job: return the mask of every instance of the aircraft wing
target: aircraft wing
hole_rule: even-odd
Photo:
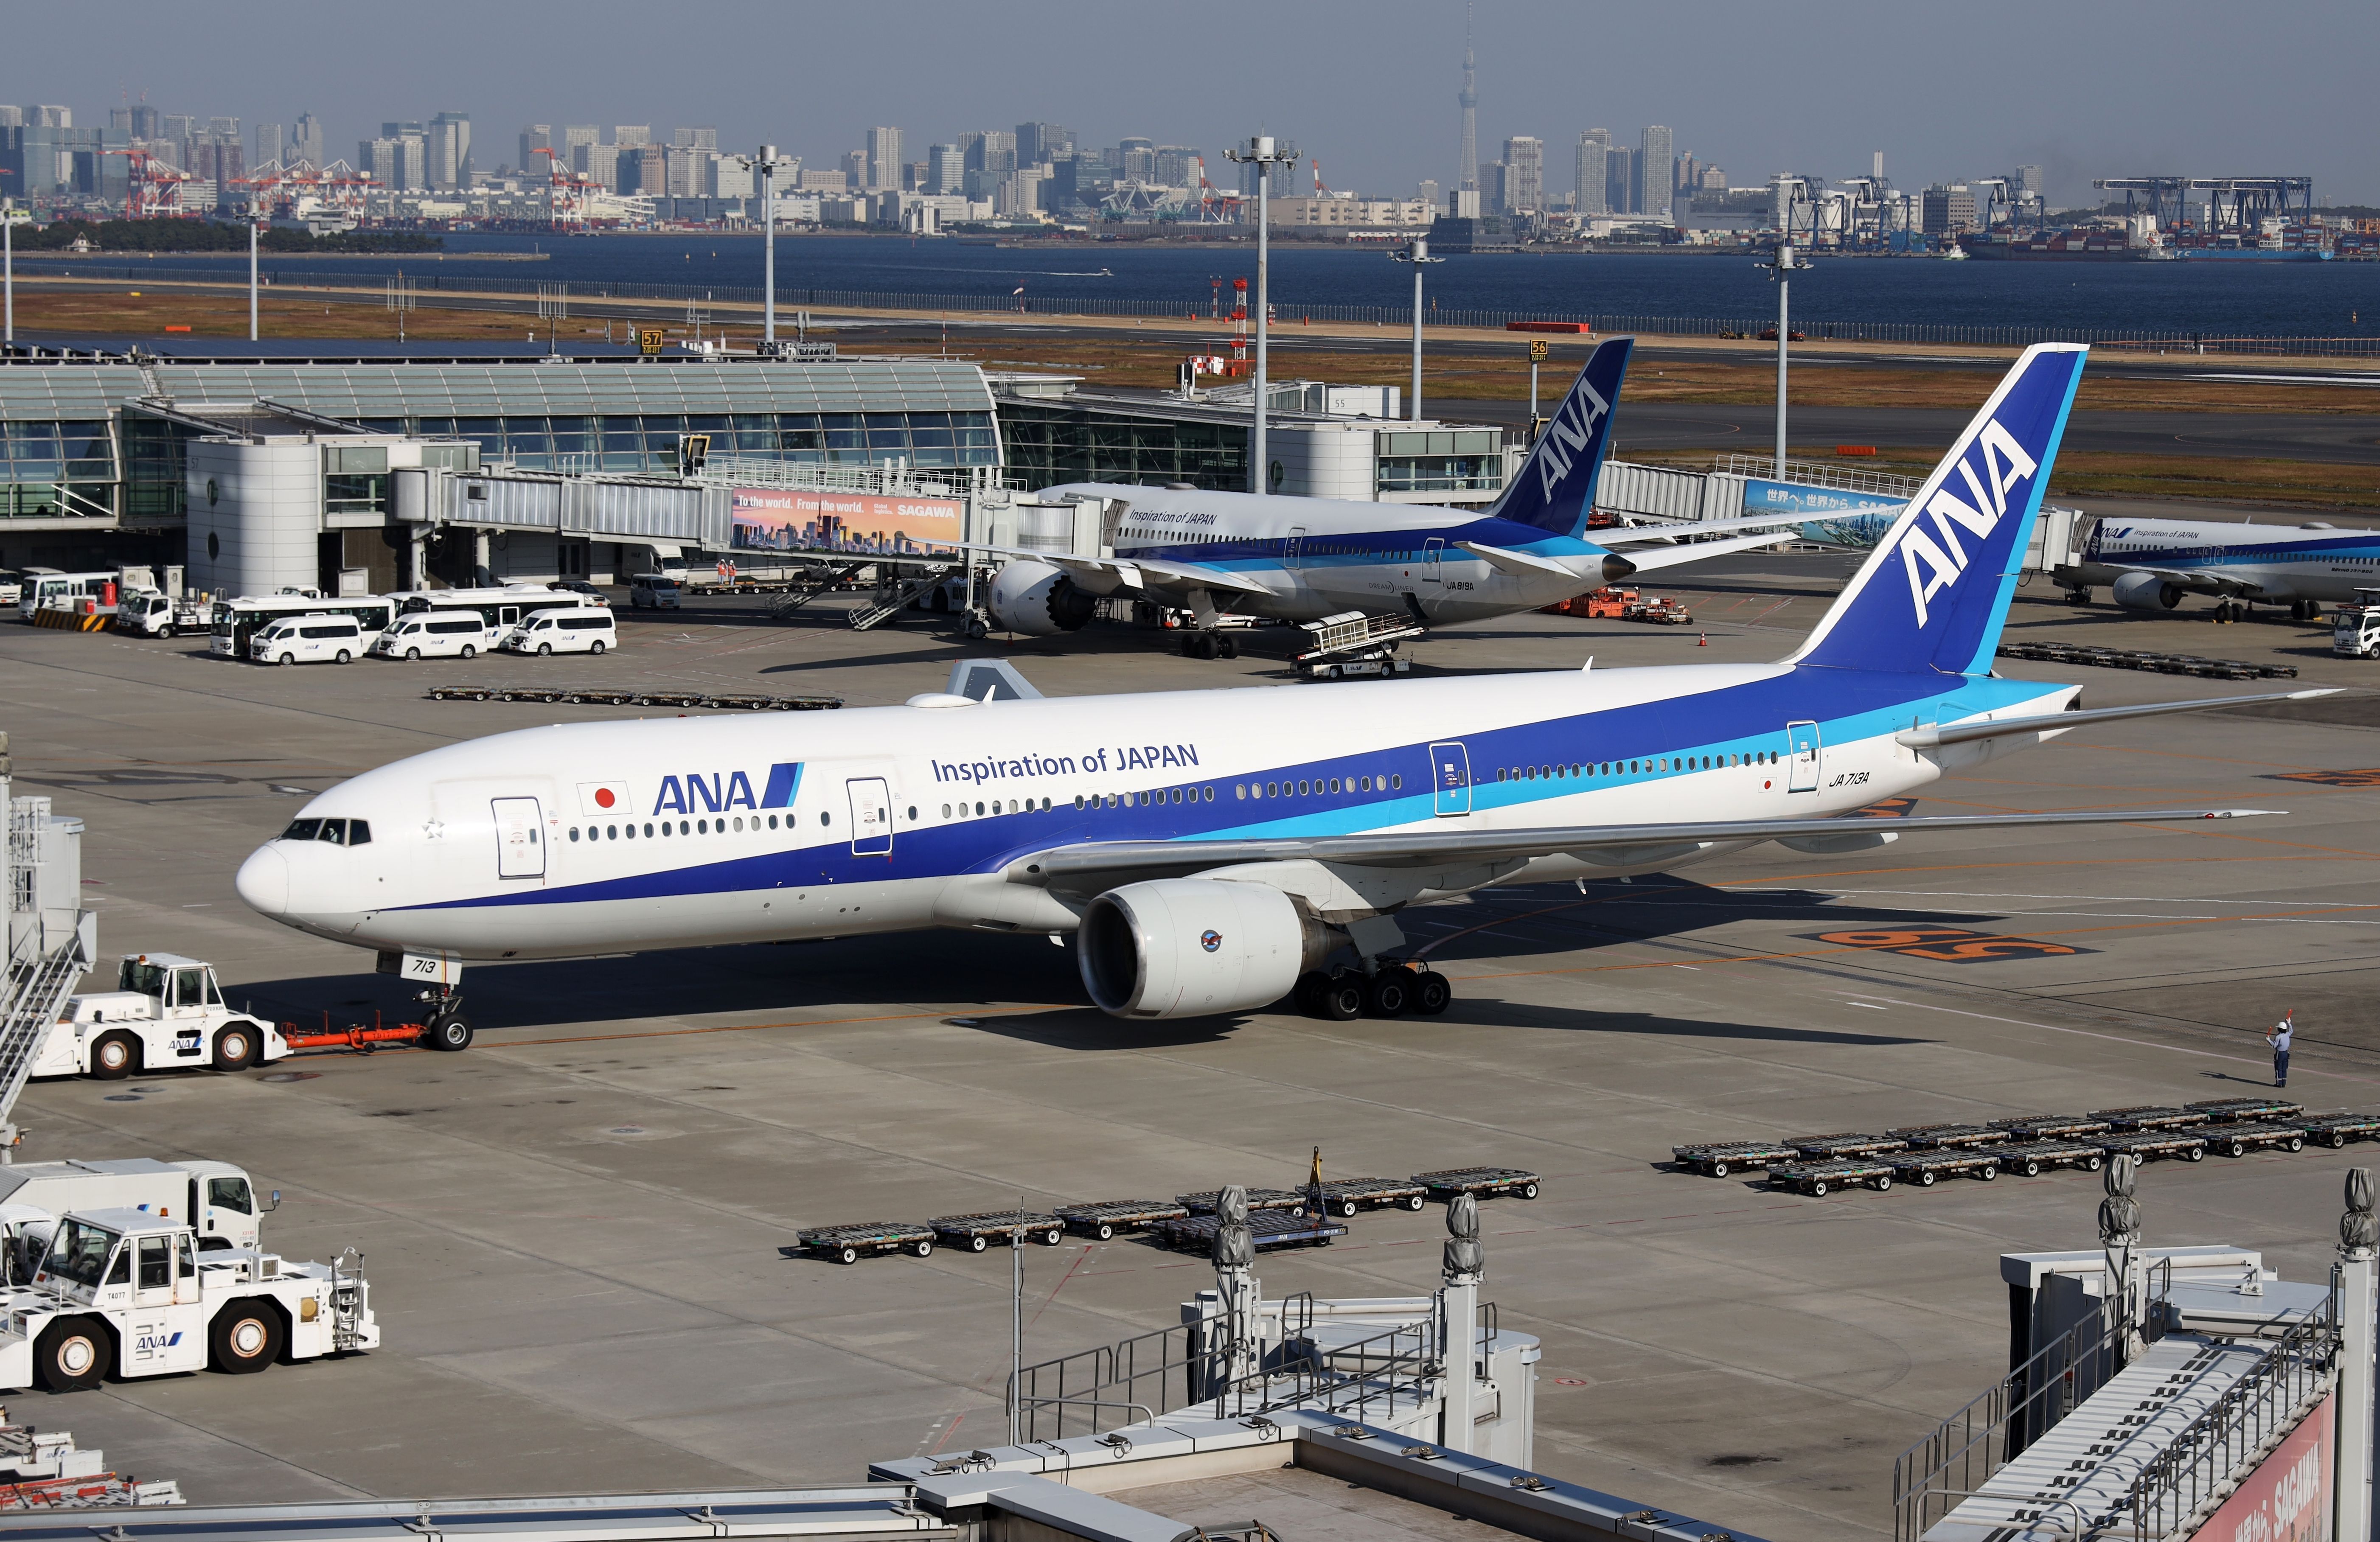
[[[1640,549],[1615,555],[1620,562],[1627,564],[1633,574],[1687,564],[1741,551],[1774,546],[1780,538],[1776,530],[1765,533],[1651,549]],[[1613,582],[1631,576],[1627,572],[1614,576]]]
[[[1685,521],[1620,527],[1589,528],[1582,537],[1609,551],[1634,544],[1672,540],[1681,537],[1729,534],[1747,530],[1768,529],[1783,532],[1814,521],[1814,516],[1804,514],[1762,516],[1705,521]]]
[[[1097,892],[1118,882],[1258,863],[1306,861],[1386,869],[1463,866],[1565,855],[1603,854],[1621,866],[1680,858],[1710,845],[1777,840],[1815,851],[1877,845],[1900,833],[2229,819],[2277,812],[2265,809],[2153,808],[2019,814],[1925,816],[1880,820],[1843,817],[1486,831],[1431,828],[1334,836],[1075,844],[1018,858],[1005,869],[1008,880],[1072,892]]]
[[[973,549],[1009,558],[1042,562],[1075,576],[1097,579],[1102,585],[1138,590],[1182,591],[1200,588],[1234,593],[1266,593],[1265,586],[1241,574],[1202,564],[1130,556],[1094,558],[1029,550],[978,545]]]
[[[2244,595],[2261,595],[2266,592],[2264,586],[2233,575],[2204,570],[2177,569],[2101,562],[2097,565],[2110,569],[2119,575],[2146,574],[2193,593],[2230,598]]]
[[[2047,734],[2100,722],[2248,704],[2310,699],[2339,693],[2344,687],[2327,687],[2228,698],[2199,699],[2062,712],[1915,728],[1897,735],[1895,741],[1908,747],[1923,749],[2024,734]]]

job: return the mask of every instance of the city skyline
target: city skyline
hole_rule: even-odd
[[[420,26],[392,34],[360,14],[323,13],[269,57],[234,46],[241,28],[184,23],[165,10],[96,56],[64,13],[28,12],[0,73],[0,103],[68,104],[78,124],[101,124],[125,100],[203,120],[229,107],[249,127],[318,115],[331,156],[344,159],[382,122],[462,112],[478,126],[477,167],[510,162],[514,135],[532,121],[715,124],[721,146],[741,151],[768,139],[821,169],[865,147],[871,127],[899,126],[908,163],[968,129],[1004,129],[1039,115],[1063,119],[1087,145],[1130,138],[1206,147],[1210,178],[1222,146],[1263,128],[1328,159],[1331,181],[1374,197],[1408,196],[1424,178],[1451,188],[1477,173],[1459,164],[1464,6],[1448,3],[1311,6],[1285,13],[1228,6],[1213,18],[1219,38],[1259,18],[1269,46],[1216,71],[1140,68],[1168,28],[1123,14],[1087,43],[1071,10],[1025,0],[1008,28],[943,49],[929,27],[901,70],[850,69],[827,63],[880,53],[882,36],[856,15],[726,4],[706,14],[707,29],[752,38],[678,81],[619,69],[604,15],[632,13],[606,0],[560,33],[526,17],[424,0]],[[2329,202],[2380,202],[2380,178],[2344,122],[2360,63],[2380,43],[2380,12],[2322,3],[2250,17],[2204,0],[2180,0],[2150,29],[2121,17],[2017,0],[1994,17],[1993,34],[2050,40],[2019,69],[1959,26],[1861,0],[1789,15],[1729,2],[1593,16],[1536,0],[1488,0],[1473,17],[1481,147],[1525,137],[1567,149],[1592,125],[1633,146],[1643,125],[1669,125],[1678,144],[1752,187],[1778,171],[1849,177],[1881,149],[1897,185],[1912,188],[2020,164],[2043,165],[2053,203],[2078,201],[2093,176],[2147,172],[2310,174]],[[2292,113],[2261,115],[2189,112],[2173,87],[2227,51],[2296,56]],[[1065,60],[1093,68],[1062,72],[1038,39],[1066,37]],[[809,65],[791,90],[784,71],[795,46]],[[322,101],[322,68],[342,70],[335,101]],[[266,17],[267,8],[233,0],[223,15]],[[1568,195],[1571,177],[1553,172],[1547,195]],[[1811,87],[1778,92],[1775,80],[1801,76]]]

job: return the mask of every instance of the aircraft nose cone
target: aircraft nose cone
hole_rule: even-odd
[[[276,918],[287,913],[290,890],[289,864],[285,855],[270,846],[259,848],[242,864],[236,877],[236,889],[241,900],[261,915]]]

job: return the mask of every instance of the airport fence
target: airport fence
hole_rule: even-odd
[[[2126,352],[2272,357],[2380,358],[2380,336],[2221,335],[2183,329],[2128,329],[1810,321],[1796,329],[1796,340],[2018,348],[2050,342],[2082,343]],[[1230,322],[1209,304],[1033,294],[947,294],[853,290],[780,284],[776,295],[779,310],[837,310],[925,315],[1022,315]],[[1502,330],[1520,322],[1584,325],[1595,334],[1756,340],[1775,328],[1771,319],[1430,307],[1423,315],[1426,328]],[[16,267],[26,275],[246,286],[244,271],[161,263],[19,259]],[[760,286],[574,281],[560,286],[571,300],[660,302],[674,306],[761,305],[765,298]],[[402,273],[418,302],[439,295],[537,297],[553,292],[553,283],[439,272],[435,263]],[[1276,328],[1325,323],[1410,328],[1411,307],[1309,303],[1292,297],[1272,303]],[[282,270],[265,274],[266,287],[382,294],[393,274]]]

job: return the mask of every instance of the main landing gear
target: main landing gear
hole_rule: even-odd
[[[1444,1012],[1451,1001],[1451,988],[1443,975],[1402,963],[1387,964],[1369,976],[1354,969],[1306,972],[1293,986],[1291,1000],[1304,1014],[1326,1020],[1345,1021],[1361,1017],[1391,1018],[1415,1014],[1434,1015]]]
[[[1206,660],[1236,659],[1238,652],[1236,641],[1230,634],[1210,630],[1200,630],[1184,634],[1181,642],[1181,652],[1185,657]]]

